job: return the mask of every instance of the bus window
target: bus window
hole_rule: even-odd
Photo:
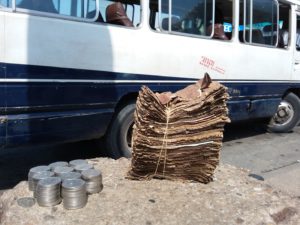
[[[58,13],[57,9],[56,9],[52,0],[16,0],[16,7],[19,8],[25,9],[38,11],[50,13]]]
[[[289,40],[290,34],[289,36],[290,20],[290,5],[288,4],[280,3],[279,6],[279,31],[278,46],[279,48],[283,48],[287,49],[287,48],[289,44]]]
[[[228,0],[190,0],[186,1],[174,0],[161,0],[161,6],[158,0],[152,0],[150,3],[150,27],[155,30],[172,33],[192,35],[211,37],[218,39],[227,40],[231,39],[232,27],[232,1]],[[168,12],[170,8],[172,12]],[[213,7],[214,3],[216,7]]]
[[[171,0],[171,8],[168,0],[162,0],[161,3],[159,17],[159,26],[161,30],[171,32],[176,32],[195,35],[207,36],[211,36],[212,30],[208,31],[207,27],[209,26],[213,19],[212,17],[213,13],[212,9],[213,0],[190,0],[186,1],[178,0]],[[172,10],[169,13],[169,7]]]
[[[215,23],[214,38],[226,40],[230,40],[232,36],[233,10],[233,5],[231,0],[216,0],[215,5]],[[223,30],[222,34],[217,28],[221,25],[222,25],[222,30]],[[226,35],[224,36],[222,38],[222,35]]]
[[[88,0],[84,1],[76,0],[16,0],[16,5],[17,9],[24,9],[37,11],[51,13],[59,14],[65,16],[69,16],[79,18],[94,18],[96,15],[96,0]]]
[[[300,51],[300,17],[298,14],[297,16],[297,24],[296,39],[296,47],[297,51]]]
[[[13,0],[0,0],[0,7],[7,7],[7,8],[11,7],[11,1]]]
[[[239,37],[241,42],[244,42],[250,44],[257,44],[271,46],[277,46],[278,42],[279,18],[279,5],[277,0],[245,0],[241,4],[240,13],[241,11],[240,24],[243,24],[239,26],[240,33]]]

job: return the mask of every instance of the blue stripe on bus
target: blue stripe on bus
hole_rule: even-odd
[[[100,88],[102,92],[109,93],[113,96],[121,94],[119,90],[115,90],[117,86],[125,91],[136,92],[139,90],[144,80],[153,81],[170,81],[170,83],[159,83],[145,84],[151,87],[156,91],[175,91],[187,85],[189,81],[193,81],[193,79],[183,78],[136,74],[121,73],[76,69],[71,69],[54,67],[11,64],[0,63],[0,78],[9,80],[18,79],[28,79],[29,82],[21,83],[23,82],[7,84],[7,88],[16,90],[15,93],[9,93],[9,95],[14,94],[26,95],[29,92],[35,92],[39,93],[48,92],[51,96],[53,93],[52,88],[60,89],[53,92],[61,95],[67,95],[71,93],[74,95],[88,91],[87,96],[78,96],[82,98],[83,102],[90,101],[100,103],[98,96],[94,101],[95,94],[100,95],[104,95],[98,92]],[[268,81],[244,81],[240,82],[236,80],[226,80],[225,86],[229,87],[229,92],[232,98],[236,99],[243,98],[258,98],[281,97],[288,88],[300,88],[300,83],[293,84],[286,81],[281,83],[277,81],[276,83]],[[37,83],[30,83],[31,79],[41,79],[80,80],[103,80],[112,81],[116,80],[127,81],[133,81],[136,83],[87,83],[83,82],[58,84],[53,82],[36,84]],[[174,83],[175,80],[181,83]],[[105,98],[110,98],[106,94]],[[141,84],[137,82],[141,80]],[[21,95],[19,99],[23,99]],[[89,91],[86,89],[92,89]]]
[[[1,63],[0,68],[0,98],[0,146],[5,145],[42,142],[46,140],[53,142],[88,139],[98,137],[104,134],[114,113],[115,106],[123,96],[129,93],[137,94],[143,84],[141,80],[160,80],[171,81],[162,84],[153,82],[146,85],[154,91],[175,91],[186,86],[191,79],[183,78],[130,74],[72,69],[67,69],[50,67],[7,64]],[[231,98],[228,104],[231,119],[235,121],[256,118],[263,118],[270,117],[275,113],[283,95],[289,88],[300,88],[300,84],[293,84],[288,82],[272,83],[265,81],[258,82],[244,81],[228,81],[223,84],[228,87]],[[57,82],[30,82],[30,79],[70,79],[110,80],[137,81],[130,83],[90,83],[86,82],[78,83],[67,82],[63,83]],[[4,79],[28,79],[28,82],[5,82]],[[180,83],[170,82],[180,80]]]

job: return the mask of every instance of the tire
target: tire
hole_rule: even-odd
[[[134,121],[135,102],[129,102],[129,103],[119,110],[113,120],[108,130],[106,137],[106,147],[109,155],[113,158],[117,159],[121,157],[131,158],[131,147],[130,149],[131,140],[132,128]]]
[[[288,93],[283,99],[280,104],[276,113],[271,120],[268,126],[268,130],[271,132],[280,133],[286,133],[292,131],[294,127],[298,125],[300,118],[300,100],[298,96],[293,93]]]

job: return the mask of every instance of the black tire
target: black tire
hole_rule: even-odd
[[[127,139],[131,136],[134,120],[135,102],[129,102],[129,103],[119,110],[113,120],[108,130],[106,137],[106,147],[109,155],[114,158],[117,159],[121,157],[131,158],[131,149],[129,145],[130,140]]]
[[[298,96],[293,93],[288,93],[283,99],[279,107],[278,106],[278,110],[274,116],[271,120],[268,126],[268,131],[276,133],[286,133],[292,131],[294,127],[298,125],[300,118],[300,100]],[[276,119],[280,117],[280,106],[283,104],[288,104],[289,107],[293,109],[293,114],[286,123],[279,124],[276,120]],[[283,111],[286,112],[286,110]]]

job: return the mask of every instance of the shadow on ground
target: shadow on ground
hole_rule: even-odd
[[[249,122],[244,122],[234,123],[226,125],[224,134],[224,138],[223,141],[226,142],[240,139],[244,138],[251,137],[266,133],[267,131],[266,123],[263,121],[251,121]]]
[[[103,148],[103,140],[98,141],[85,141],[81,142],[57,145],[49,146],[26,147],[18,148],[0,149],[0,191],[3,190],[12,188],[22,180],[27,180],[28,172],[30,168],[40,165],[47,165],[54,162],[59,161],[70,161],[76,159],[88,159],[98,157],[105,157],[107,156]]]
[[[47,165],[53,162],[60,161],[69,161],[75,159],[88,159],[98,157],[107,157],[104,147],[103,140],[98,141],[86,141],[82,142],[50,146],[27,147],[7,149],[0,149],[0,191],[3,190],[12,188],[22,180],[26,180],[29,169],[35,166],[42,165]],[[224,141],[236,140],[247,137],[259,135],[266,132],[263,123],[252,123],[245,123],[231,124],[226,127]]]

